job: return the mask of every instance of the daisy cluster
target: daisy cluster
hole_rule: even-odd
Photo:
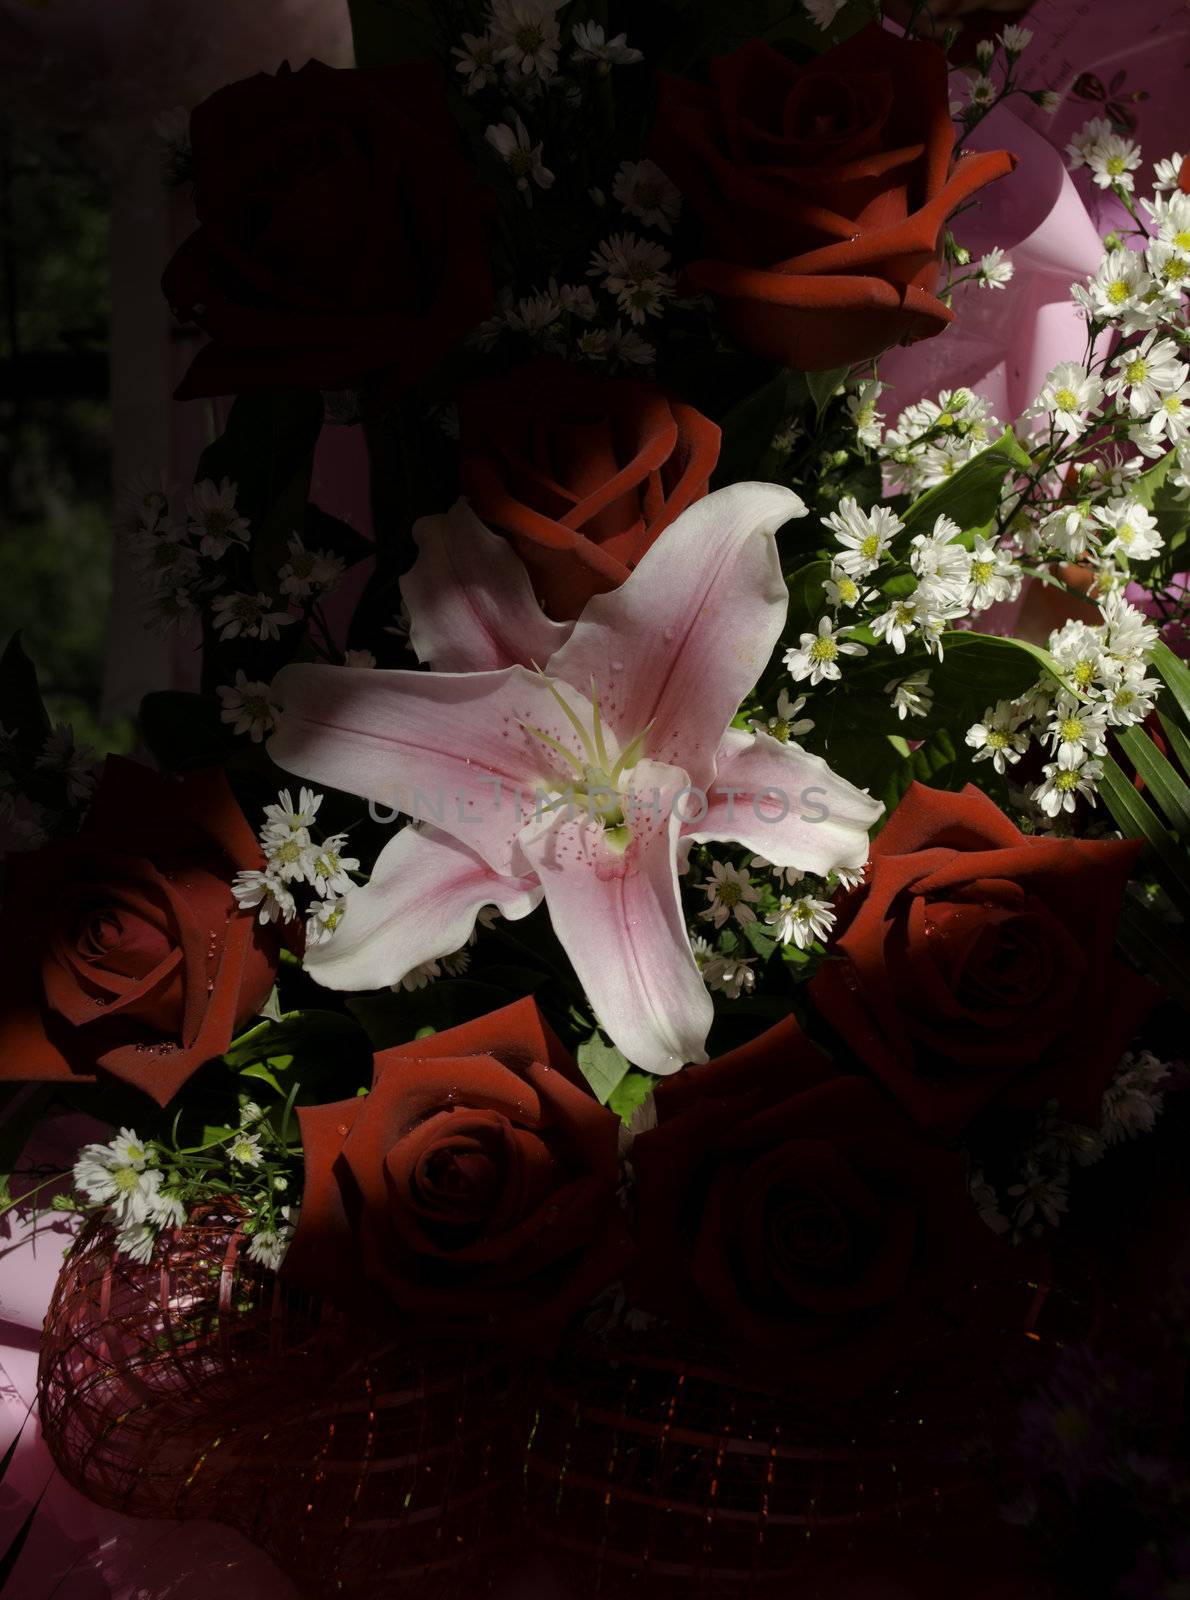
[[[240,870],[231,888],[241,909],[256,909],[262,925],[274,921],[287,924],[299,916],[297,894],[303,890],[306,946],[317,945],[330,937],[344,915],[344,898],[353,885],[352,875],[359,871],[359,860],[344,853],[348,837],[343,832],[317,840],[311,831],[324,797],[302,786],[296,806],[289,790],[280,791],[277,803],[264,806],[265,821],[259,836],[266,863],[265,868]]]
[[[941,660],[945,630],[1018,593],[1023,576],[1005,544],[977,533],[966,543],[959,526],[944,514],[937,517],[930,532],[909,535],[900,517],[886,505],[864,510],[854,498],[845,496],[823,522],[836,543],[824,589],[829,608],[812,632],[805,632],[784,654],[783,661],[793,680],[814,685],[841,679],[843,657],[866,655],[873,646],[884,646],[900,657],[913,641]],[[926,673],[916,672],[887,686],[900,717],[926,714],[932,701]]]
[[[297,531],[288,538],[287,557],[277,570],[277,594],[265,593],[249,581],[248,549],[252,530],[237,506],[237,486],[227,478],[198,480],[184,495],[170,489],[163,478],[134,480],[124,491],[115,521],[146,589],[145,620],[155,632],[188,634],[205,617],[221,640],[277,641],[281,630],[299,620],[292,607],[308,616],[341,581],[345,563],[331,552],[307,549]]]
[[[883,465],[887,492],[908,494],[912,499],[951,478],[958,470],[983,451],[1002,430],[1002,425],[992,412],[990,402],[965,387],[944,391],[934,400],[926,398],[902,410],[894,426],[882,432],[880,415],[875,408],[882,384],[870,379],[856,395],[854,410],[849,402],[859,441],[877,451]]]
[[[103,1210],[114,1227],[117,1250],[143,1265],[151,1261],[160,1232],[182,1226],[196,1206],[236,1196],[250,1260],[276,1271],[281,1265],[297,1219],[297,1206],[284,1201],[295,1179],[300,1180],[300,1151],[290,1143],[285,1125],[279,1132],[256,1103],[244,1100],[236,1127],[223,1129],[197,1146],[182,1148],[140,1136],[125,1126],[106,1144],[92,1143],[83,1147],[73,1168],[74,1202],[66,1202],[80,1210]]]
[[[1122,597],[1113,593],[1101,603],[1102,623],[1090,624],[1072,619],[1051,634],[1048,646],[1058,675],[1046,672],[1024,696],[995,703],[966,733],[966,743],[975,750],[975,761],[987,760],[1003,775],[1036,743],[1048,754],[1041,781],[1024,797],[1051,820],[1074,810],[1079,797],[1093,798],[1102,775],[1108,730],[1142,723],[1156,701],[1161,681],[1148,675],[1149,654],[1158,637],[1158,629]]]
[[[834,927],[836,916],[832,896],[862,880],[863,874],[841,869],[824,879],[771,865],[764,857],[751,856],[747,865],[732,863],[704,848],[697,854],[708,874],[692,887],[707,899],[688,927],[695,959],[709,990],[736,1000],[754,989],[759,968],[778,950],[785,959],[800,965],[813,953],[820,953]],[[780,689],[774,715],[751,717],[749,727],[800,750],[799,740],[814,729],[814,721],[801,715],[807,698],[792,699],[785,688]]]
[[[585,261],[522,292],[507,284],[498,296],[496,310],[471,335],[471,344],[488,351],[512,337],[538,351],[588,361],[610,372],[652,366],[657,354],[647,326],[661,317],[677,295],[677,279],[667,242],[681,209],[681,193],[657,164],[648,158],[621,160],[605,184],[592,183],[585,152],[580,176],[596,219],[607,218],[607,231],[593,243]],[[465,95],[479,97],[498,118],[485,125],[484,140],[498,158],[523,206],[532,207],[535,196],[555,188],[556,171],[578,132],[575,118],[606,102],[599,84],[613,69],[637,66],[644,58],[621,33],[608,38],[599,22],[579,21],[564,26],[556,0],[492,0],[482,35],[464,34],[452,51]],[[589,126],[579,134],[585,147]]]
[[[1068,1123],[1052,1115],[1041,1119],[1029,1141],[991,1182],[985,1164],[973,1157],[969,1177],[970,1194],[983,1220],[996,1234],[1019,1236],[1059,1226],[1069,1207],[1071,1182],[1078,1169],[1096,1164],[1114,1147],[1152,1132],[1164,1103],[1163,1087],[1175,1069],[1145,1049],[1124,1055],[1102,1097],[1099,1129]]]
[[[1013,95],[1022,93],[1048,113],[1056,110],[1061,99],[1048,90],[1025,90],[1016,81],[1016,70],[1020,59],[1032,41],[1033,31],[1018,24],[1006,24],[994,38],[980,39],[975,46],[974,59],[964,69],[952,71],[950,114],[960,123],[964,134],[968,133],[995,108]]]

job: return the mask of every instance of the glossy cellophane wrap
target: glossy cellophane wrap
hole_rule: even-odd
[[[1011,1395],[1032,1390],[1055,1348],[1091,1333],[1099,1312],[1092,1282],[1065,1278],[1059,1293],[1041,1272],[972,1296],[971,1317],[946,1349],[932,1351],[924,1381],[887,1389],[843,1410],[673,1328],[577,1335],[549,1365],[526,1368],[498,1349],[418,1336],[395,1311],[390,1326],[365,1326],[324,1308],[251,1261],[234,1211],[214,1211],[164,1235],[148,1266],[115,1254],[111,1229],[92,1223],[65,1262],[46,1321],[39,1378],[44,1436],[65,1477],[97,1503],[138,1516],[221,1519],[267,1550],[310,1596],[458,1600],[490,1592],[534,1542],[545,1550],[569,1597],[731,1597],[832,1593],[833,1574],[897,1542],[923,1547],[960,1527],[996,1527],[1003,1484],[989,1469],[1014,1426]]]
[[[338,1594],[361,1600],[397,1594],[437,1600],[481,1594],[495,1582],[514,1543],[522,1493],[524,1391],[500,1350],[412,1338],[395,1312],[390,1327],[363,1327],[324,1309],[248,1259],[237,1217],[230,1210],[208,1214],[166,1234],[148,1266],[115,1253],[110,1229],[91,1224],[65,1262],[46,1318],[39,1377],[42,1427],[63,1475],[93,1501],[130,1514],[181,1519],[204,1517],[228,1522],[265,1549],[311,1597]]]

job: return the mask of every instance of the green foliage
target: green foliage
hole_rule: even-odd
[[[1136,580],[1154,591],[1160,591],[1175,574],[1187,567],[1186,546],[1190,533],[1190,498],[1185,498],[1167,482],[1170,471],[1177,463],[1177,451],[1170,451],[1130,485],[1130,495],[1153,514],[1164,541],[1163,549],[1151,561],[1135,563],[1134,571]]]
[[[606,1102],[610,1110],[616,1113],[626,1125],[630,1124],[635,1112],[657,1086],[658,1080],[651,1075],[632,1067],[623,1077],[610,1094]]]
[[[578,1065],[600,1104],[606,1104],[631,1070],[629,1062],[615,1046],[609,1043],[597,1031],[577,1046],[575,1054]]]
[[[484,1015],[509,1003],[512,997],[503,989],[492,984],[460,978],[437,982],[413,991],[384,992],[353,997],[347,1001],[347,1007],[368,1036],[374,1050],[378,1051],[408,1042],[425,1030],[441,1031]]]
[[[925,492],[902,513],[905,531],[893,545],[894,553],[902,554],[915,534],[931,532],[938,516],[945,515],[951,518],[968,538],[987,527],[997,515],[1003,483],[1009,474],[1029,470],[1032,466],[1031,458],[1017,440],[1011,428],[1007,428],[999,438],[967,462],[948,479]]]
[[[1119,763],[1109,756],[1105,758],[1100,794],[1124,836],[1143,840],[1143,856],[1158,885],[1183,918],[1190,918],[1190,789],[1184,772],[1167,759],[1144,728],[1137,726],[1116,731],[1117,744],[1144,784],[1143,795]],[[1152,652],[1152,663],[1164,682],[1158,706],[1162,722],[1171,733],[1173,753],[1182,760],[1190,745],[1190,669],[1163,644],[1157,643]],[[1143,944],[1153,944],[1141,926],[1137,935]],[[1144,922],[1139,912],[1133,921]]]
[[[373,1044],[360,1020],[336,1011],[302,1010],[282,1014],[279,1020],[263,1020],[236,1039],[223,1057],[224,1063],[241,1078],[264,1084],[284,1101],[292,1094],[294,1103],[305,1104],[348,1096],[359,1085],[371,1082]]]

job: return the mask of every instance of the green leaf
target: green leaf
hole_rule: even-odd
[[[616,1113],[626,1125],[630,1124],[636,1111],[658,1084],[658,1079],[636,1068],[630,1068],[609,1096],[606,1103],[609,1109]]]
[[[576,1051],[577,1063],[592,1090],[601,1104],[607,1104],[611,1096],[630,1070],[630,1063],[615,1046],[605,1041],[597,1030],[590,1037],[579,1044]]]
[[[411,1041],[422,1028],[430,1027],[440,1032],[509,1004],[510,997],[507,991],[494,985],[468,979],[442,979],[422,989],[354,996],[346,1002],[348,1011],[355,1017],[377,1051]]]
[[[322,1010],[303,1010],[283,1014],[279,1020],[264,1019],[238,1037],[223,1055],[223,1062],[239,1076],[265,1083],[283,1099],[291,1088],[280,1080],[287,1077],[299,1091],[304,1105],[327,1089],[370,1076],[372,1045],[359,1021],[342,1013]]]
[[[743,929],[746,940],[759,957],[766,962],[772,954],[776,946],[776,941],[761,923],[755,921],[745,924]]]
[[[814,632],[825,608],[825,597],[823,585],[830,575],[830,561],[815,559],[804,563],[793,572],[788,581],[789,605],[784,632],[785,637],[792,639],[805,632]]]
[[[1135,563],[1134,576],[1148,588],[1159,590],[1172,575],[1184,567],[1183,555],[1190,531],[1190,499],[1181,499],[1181,492],[1168,483],[1169,471],[1177,462],[1177,451],[1170,451],[1130,485],[1128,494],[1153,513],[1164,542],[1162,550],[1150,561]]]
[[[715,484],[724,484],[757,474],[772,453],[772,441],[785,419],[805,396],[805,389],[797,382],[797,376],[783,370],[759,388],[746,395],[720,418],[722,441],[715,473]]]
[[[1183,843],[1190,842],[1190,789],[1142,728],[1134,726],[1117,730],[1118,743],[1131,762],[1151,793],[1153,800],[1173,829],[1182,836]]]
[[[1186,723],[1190,727],[1190,668],[1163,642],[1159,641],[1153,646],[1150,656],[1151,662],[1170,691]]]
[[[1114,759],[1107,755],[1103,760],[1103,773],[1100,790],[1105,803],[1125,836],[1143,840],[1147,848],[1146,852],[1156,866],[1162,886],[1185,915],[1190,913],[1190,858],[1182,845],[1175,840]]]
[[[806,373],[805,379],[816,409],[816,418],[820,419],[827,407],[850,370],[849,366]]]
[[[1172,717],[1163,711],[1158,711],[1159,719],[1163,733],[1169,744],[1172,753],[1185,773],[1190,773],[1190,739]]]
[[[998,510],[1002,486],[1007,476],[1031,469],[1032,461],[1009,428],[994,442],[967,462],[948,480],[930,489],[910,505],[901,517],[906,527],[893,546],[896,552],[907,549],[913,535],[931,532],[938,516],[946,514],[964,531],[982,528],[992,521]]]
[[[1171,997],[1190,1011],[1190,948],[1181,932],[1155,914],[1151,908],[1129,893],[1122,906],[1117,933],[1119,945],[1141,969],[1158,981]]]

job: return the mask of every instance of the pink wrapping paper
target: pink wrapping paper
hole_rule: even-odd
[[[1102,253],[1101,235],[1129,221],[1120,203],[1090,182],[1084,170],[1072,177],[1065,169],[1064,146],[1089,118],[1122,113],[1133,119],[1146,162],[1137,174],[1138,189],[1148,182],[1153,161],[1190,147],[1190,107],[1184,90],[1190,50],[1190,0],[1136,0],[1124,10],[1101,0],[1039,0],[1020,21],[1035,35],[1020,61],[1018,80],[1028,89],[1051,89],[1066,97],[1058,112],[1048,115],[1022,95],[1013,97],[974,131],[971,148],[1006,147],[1020,157],[1016,173],[985,190],[978,205],[955,221],[954,235],[975,257],[998,245],[1012,257],[1016,275],[1004,291],[964,285],[955,294],[956,323],[936,338],[885,357],[880,376],[895,387],[881,401],[890,422],[906,404],[944,388],[967,385],[988,398],[1001,421],[1012,422],[1035,396],[1046,373],[1060,361],[1082,359],[1085,345],[1085,326],[1069,301],[1069,283],[1095,269]],[[1092,73],[1105,90],[1107,108],[1092,86],[1074,94],[1075,80]],[[1107,89],[1121,71],[1125,77],[1114,93]]]

